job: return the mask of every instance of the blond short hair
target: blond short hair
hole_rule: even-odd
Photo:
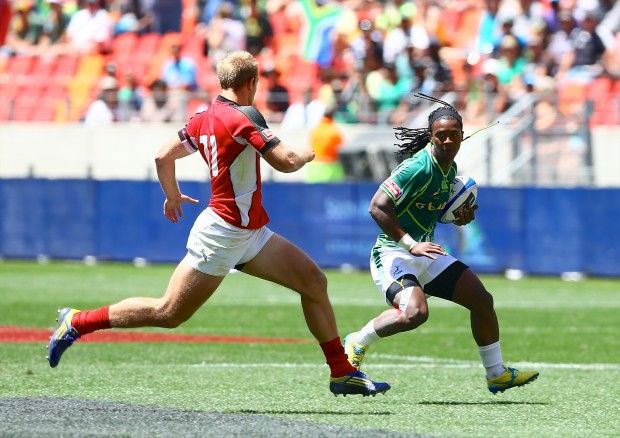
[[[235,51],[228,54],[216,64],[216,73],[222,89],[238,89],[249,80],[254,79],[258,77],[258,65],[256,60],[249,52],[243,51]]]

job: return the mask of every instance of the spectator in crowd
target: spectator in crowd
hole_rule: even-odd
[[[520,97],[526,92],[525,82],[523,76],[525,69],[526,63],[525,59],[522,55],[521,49],[517,40],[513,35],[506,35],[500,44],[500,55],[497,66],[497,71],[496,75],[499,83],[499,93],[496,102],[496,110],[499,114],[507,109]]]
[[[141,33],[151,29],[154,23],[153,14],[144,7],[146,2],[139,0],[120,0],[112,4],[119,8],[116,12],[119,17],[114,26],[114,34],[116,35],[128,32],[134,32]]]
[[[184,115],[192,92],[197,90],[198,86],[197,77],[197,68],[193,59],[182,56],[181,52],[182,46],[174,43],[171,47],[171,58],[163,65],[161,78],[167,85],[169,97]]]
[[[139,115],[144,101],[144,92],[139,82],[136,77],[131,71],[125,74],[125,85],[121,87],[118,94],[119,104],[119,110],[121,115],[121,119],[129,121],[138,120],[140,119]]]
[[[553,62],[552,73],[556,74],[564,58],[568,56],[573,49],[573,44],[570,38],[571,33],[575,27],[575,22],[571,12],[567,10],[558,11],[557,18],[557,29],[550,38],[547,50]]]
[[[245,50],[246,38],[246,30],[244,24],[233,16],[234,8],[232,3],[224,2],[219,7],[217,15],[212,19],[207,28],[205,37],[207,41],[208,55],[214,65],[228,53],[234,51]]]
[[[273,65],[266,65],[261,75],[265,78],[267,91],[265,118],[270,122],[280,122],[289,107],[290,103],[289,91],[281,82],[281,74]]]
[[[170,89],[180,89],[194,92],[197,88],[197,69],[196,64],[192,58],[182,56],[182,48],[180,44],[174,44],[170,46],[171,58],[163,64],[161,78],[165,81]]]
[[[382,34],[374,28],[372,21],[368,19],[362,19],[359,25],[361,32],[360,37],[351,43],[351,47],[356,60],[356,68],[361,68],[364,75],[377,70],[383,65],[383,47]]]
[[[375,104],[377,111],[377,122],[380,124],[386,124],[391,123],[391,116],[401,103],[403,99],[411,90],[411,82],[406,78],[399,78],[394,64],[385,64],[379,71],[370,73],[367,77],[366,83],[366,87],[371,98]]]
[[[342,181],[345,176],[343,167],[339,159],[339,151],[343,144],[344,139],[341,131],[334,121],[335,108],[329,108],[325,113],[320,123],[311,130],[309,143],[315,154],[315,160],[307,164],[306,177],[306,181],[310,183],[331,182]]]
[[[259,8],[257,4],[257,0],[249,0],[249,4],[241,10],[243,21],[245,25],[246,41],[246,50],[255,56],[261,53],[264,49],[270,45],[273,35],[272,27],[265,11]]]
[[[453,76],[450,66],[441,58],[440,53],[441,46],[437,40],[435,39],[429,41],[427,52],[430,65],[431,75],[435,81],[440,91],[444,92],[454,89]]]
[[[183,9],[183,4],[182,0],[149,0],[150,6],[148,9],[148,13],[152,20],[152,30],[157,33],[162,34],[181,31],[181,21]]]
[[[594,10],[590,10],[585,12],[585,17],[578,27],[574,29],[569,36],[573,49],[565,55],[561,62],[559,72],[560,79],[574,80],[587,82],[590,81],[602,73],[602,66],[600,62],[606,49],[600,37],[596,31],[598,23],[598,12]]]
[[[71,18],[66,31],[68,41],[71,50],[80,54],[98,53],[103,54],[109,53],[111,49],[111,42],[113,22],[106,10],[102,8],[101,0],[82,0],[82,6]]]
[[[41,35],[41,27],[40,18],[35,8],[35,3],[31,0],[18,0],[13,4],[14,14],[11,21],[10,30],[7,40],[7,45],[9,54],[20,54],[29,55],[33,53],[35,47],[38,43]]]
[[[150,94],[145,97],[140,113],[140,120],[147,122],[180,122],[184,120],[185,114],[184,108],[179,101],[170,96],[168,92],[168,88],[166,82],[162,80],[154,80],[150,86]]]
[[[63,11],[63,0],[47,0],[50,10],[42,23],[42,35],[40,43],[41,47],[41,52],[45,53],[53,45],[57,45],[65,42],[66,38],[65,34],[70,21],[70,16]]]
[[[485,10],[483,14],[479,25],[477,50],[483,54],[491,54],[494,48],[494,44],[499,34],[499,19],[498,15],[500,0],[485,0]]]
[[[98,98],[90,104],[84,119],[86,125],[96,126],[109,125],[117,121],[121,121],[119,117],[118,87],[117,80],[109,76],[104,78],[100,84],[101,91]]]
[[[308,86],[304,90],[302,94],[302,100],[293,103],[289,106],[284,115],[281,124],[282,130],[298,130],[310,128],[314,128],[321,120],[325,112],[326,106],[318,99],[313,97],[313,92],[312,87]]]

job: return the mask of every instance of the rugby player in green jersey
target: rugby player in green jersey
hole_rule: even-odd
[[[433,233],[441,211],[448,200],[450,184],[457,172],[455,157],[463,140],[463,127],[462,118],[455,108],[442,101],[421,94],[421,97],[443,104],[429,115],[427,128],[414,129],[397,128],[397,139],[403,141],[400,152],[412,155],[393,170],[390,177],[382,183],[372,199],[369,212],[382,230],[371,253],[370,266],[373,279],[391,308],[371,320],[358,331],[350,334],[344,340],[345,350],[352,365],[359,368],[370,345],[378,339],[414,329],[427,321],[429,313],[426,297],[430,295],[452,301],[470,310],[471,329],[486,371],[487,387],[494,394],[510,388],[524,385],[538,378],[539,372],[517,370],[504,365],[500,349],[498,321],[493,305],[493,298],[473,271],[465,264],[445,252],[441,245],[433,242]],[[455,225],[464,225],[474,220],[477,204],[463,209]]]

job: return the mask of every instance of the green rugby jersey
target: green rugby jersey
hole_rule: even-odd
[[[456,176],[457,168],[456,163],[453,162],[448,172],[444,173],[428,147],[409,158],[405,160],[393,170],[390,177],[379,186],[395,202],[395,210],[401,227],[417,241],[432,241],[435,227],[441,211],[448,201],[450,184]],[[397,243],[382,231],[378,236],[375,248],[382,246],[396,247]]]

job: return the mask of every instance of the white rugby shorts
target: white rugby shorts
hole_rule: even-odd
[[[390,306],[392,305],[386,297],[386,291],[396,280],[407,274],[414,275],[423,288],[457,260],[450,255],[437,255],[436,260],[423,256],[420,257],[414,256],[404,249],[399,247],[394,248],[390,247],[384,247],[380,249],[373,249],[370,260],[370,268],[372,277],[379,291]]]
[[[258,229],[248,229],[240,228],[230,224],[217,215],[212,209],[206,208],[197,218],[190,232],[187,243],[187,253],[183,261],[199,271],[209,275],[218,276],[226,276],[231,269],[240,264],[246,263],[253,259],[264,246],[274,233],[265,226]]]

